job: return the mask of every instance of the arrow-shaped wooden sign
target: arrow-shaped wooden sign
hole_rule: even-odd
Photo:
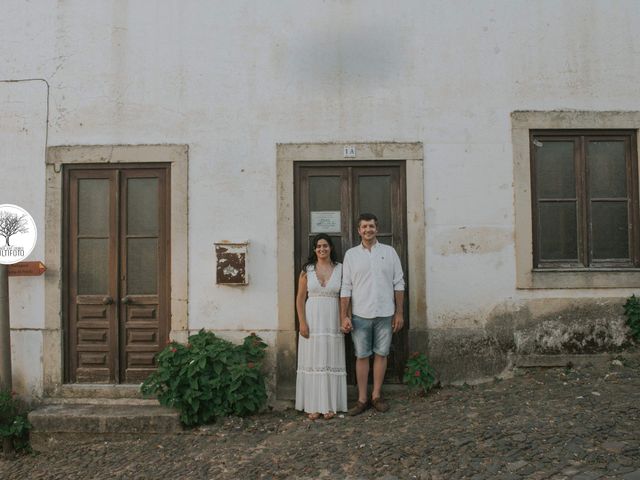
[[[25,262],[19,262],[15,264],[8,265],[8,276],[37,276],[41,275],[46,271],[46,267],[42,262],[38,261],[29,261]]]

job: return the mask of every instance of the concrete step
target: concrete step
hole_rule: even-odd
[[[40,402],[44,405],[59,404],[81,404],[104,405],[158,405],[156,398],[144,398],[140,390],[140,384],[64,384],[57,390],[53,396],[43,398]]]
[[[130,405],[120,404],[116,405],[63,403],[45,405],[30,412],[29,419],[32,425],[31,436],[32,447],[37,451],[44,451],[54,449],[58,443],[71,438],[75,441],[82,440],[90,441],[115,440],[145,435],[174,434],[182,432],[183,428],[179,420],[179,414],[176,410],[168,409],[157,404],[151,405]]]
[[[129,398],[110,398],[72,397],[48,397],[42,399],[40,402],[41,405],[57,405],[61,404],[72,405],[139,405],[157,406],[159,402],[155,399]]]
[[[143,399],[140,389],[140,385],[132,384],[63,384],[60,389],[57,396],[61,398],[69,399],[73,398],[78,399]]]

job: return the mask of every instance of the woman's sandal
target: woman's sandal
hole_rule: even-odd
[[[328,412],[323,415],[323,416],[325,420],[329,420],[335,417],[336,413],[334,412]]]
[[[314,421],[320,418],[321,414],[316,412],[312,413],[309,413],[308,415],[308,419],[312,421]]]

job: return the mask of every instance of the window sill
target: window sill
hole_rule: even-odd
[[[601,288],[635,288],[640,287],[640,269],[636,268],[631,269],[613,268],[605,269],[533,269],[527,279],[517,288],[526,289],[578,289]]]
[[[535,273],[541,272],[545,273],[548,272],[559,273],[567,272],[594,273],[607,273],[614,272],[618,273],[631,272],[640,272],[640,268],[607,267],[599,268],[582,268],[578,267],[568,268],[555,268],[552,267],[548,268],[535,268],[531,271]]]

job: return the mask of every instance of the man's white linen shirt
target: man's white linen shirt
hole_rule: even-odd
[[[377,241],[372,247],[370,251],[361,244],[348,250],[344,257],[341,293],[340,297],[352,297],[352,313],[363,318],[388,317],[395,313],[395,291],[404,291],[405,286],[401,264],[397,253],[393,247],[381,243]]]

